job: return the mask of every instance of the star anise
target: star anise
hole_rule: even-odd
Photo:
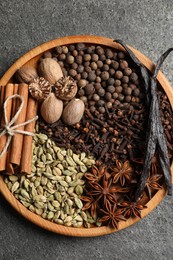
[[[88,195],[94,196],[98,196],[96,198],[96,200],[99,200],[103,198],[103,202],[105,206],[106,203],[108,199],[109,200],[114,203],[116,203],[115,196],[112,194],[113,192],[111,185],[112,184],[112,180],[107,178],[105,174],[102,179],[102,185],[98,184],[100,183],[91,182],[89,183],[92,188],[92,189],[89,193],[88,191]]]
[[[159,184],[159,180],[164,176],[156,174],[154,175],[149,176],[148,180],[147,178],[145,189],[150,199],[151,199],[153,190],[158,190],[162,188],[163,187]]]
[[[117,209],[117,205],[116,204],[112,205],[111,204],[109,201],[107,201],[106,206],[106,210],[101,209],[100,211],[105,215],[99,219],[99,222],[106,222],[108,225],[113,227],[114,228],[118,229],[118,222],[120,221],[124,221],[126,220],[124,216],[123,215],[123,209]]]
[[[131,166],[129,161],[125,161],[125,163],[121,162],[120,160],[116,160],[116,165],[117,166],[111,167],[113,178],[113,183],[118,183],[116,182],[120,181],[121,186],[124,186],[126,182],[126,181],[131,182],[132,180],[133,169],[132,166]]]
[[[96,215],[96,212],[98,207],[98,203],[97,199],[96,201],[94,197],[90,196],[81,196],[80,199],[85,202],[85,204],[83,208],[81,209],[85,211],[85,210],[89,210],[90,208],[91,212],[91,216],[95,219]]]
[[[129,199],[125,201],[122,201],[122,202],[118,204],[123,210],[123,214],[126,219],[130,218],[131,217],[135,217],[133,216],[141,218],[141,210],[144,210],[142,209],[147,208],[142,202],[140,198],[137,202],[132,201]]]
[[[95,166],[92,167],[90,172],[86,172],[84,175],[85,177],[88,181],[92,181],[99,182],[103,175],[107,173],[106,170],[106,166],[101,166],[98,168]]]

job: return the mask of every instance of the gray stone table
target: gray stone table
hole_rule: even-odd
[[[124,1],[112,0],[45,0],[41,1],[27,0],[0,0],[0,77],[13,63],[13,62],[32,48],[42,43],[52,39],[68,35],[84,34],[99,35],[114,38],[121,38],[126,42],[139,50],[155,62],[161,53],[173,44],[173,0],[135,0]],[[77,238],[61,236],[41,229],[27,221],[13,210],[4,199],[0,195],[0,260],[60,260],[101,259],[144,260],[169,260],[173,259],[173,198],[167,198],[147,217],[128,229],[107,236],[92,238]],[[167,61],[163,67],[164,72],[170,81],[173,81],[173,55],[167,59]]]

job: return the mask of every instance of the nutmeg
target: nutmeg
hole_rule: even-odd
[[[72,77],[68,76],[67,77],[63,77],[58,80],[58,82],[56,82],[55,87],[55,93],[56,97],[61,99],[64,100],[70,100],[75,97],[76,94],[78,89],[77,86],[77,85],[75,81]]]
[[[79,122],[81,119],[84,113],[84,107],[85,109],[84,102],[82,100],[78,99],[73,99],[67,104],[63,111],[62,116],[62,120],[63,120],[65,124],[69,125],[73,125]]]
[[[42,59],[38,67],[39,75],[47,80],[52,84],[55,84],[62,76],[63,78],[63,73],[60,66],[54,59],[50,58],[44,58],[46,59]]]
[[[28,65],[25,65],[23,66],[19,69],[17,71],[15,75],[16,79],[19,83],[27,83],[27,84],[31,82],[34,79],[38,77],[37,71],[36,68],[33,67]]]
[[[43,118],[47,123],[51,124],[57,121],[61,117],[63,109],[63,104],[62,100],[60,100],[56,98],[54,93],[51,93],[44,101],[41,106],[41,107],[40,111]]]

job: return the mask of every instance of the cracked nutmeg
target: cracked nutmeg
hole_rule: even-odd
[[[61,99],[64,100],[70,100],[75,97],[76,94],[78,89],[77,86],[76,82],[75,81],[72,77],[68,76],[64,76],[66,77],[62,77],[56,82],[55,87],[55,93],[56,97]]]
[[[42,77],[38,77],[34,79],[29,85],[29,91],[32,97],[37,100],[44,100],[50,95],[52,88],[50,83]]]

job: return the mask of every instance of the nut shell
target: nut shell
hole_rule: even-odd
[[[29,91],[32,97],[37,100],[43,100],[45,99],[50,95],[52,88],[50,83],[42,77],[38,77],[32,81],[29,85]]]
[[[51,124],[57,121],[61,117],[63,109],[63,104],[62,100],[56,98],[54,94],[55,93],[51,93],[43,102],[41,106],[41,107],[40,111],[43,118],[47,123]]]
[[[77,86],[76,82],[75,81],[72,77],[68,76],[67,77],[63,77],[58,80],[55,85],[55,93],[56,97],[61,99],[64,100],[70,100],[75,97],[76,94],[78,89]]]
[[[63,111],[62,118],[63,122],[68,125],[73,125],[79,122],[81,119],[84,113],[85,106],[83,101],[79,99],[73,99],[67,104]]]
[[[17,71],[15,75],[16,79],[19,83],[27,83],[27,84],[31,82],[34,79],[38,77],[37,71],[36,68],[35,68],[31,66],[26,65],[24,66],[23,66],[19,69]]]
[[[39,75],[49,81],[49,83],[53,85],[62,77],[63,77],[63,73],[60,66],[54,59],[50,58],[46,58],[41,60],[39,65],[38,67]]]

